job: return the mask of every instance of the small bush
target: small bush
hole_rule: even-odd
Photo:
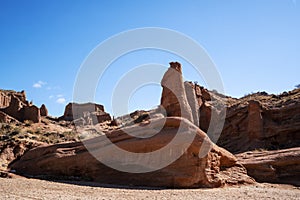
[[[25,120],[24,123],[26,127],[31,126],[33,123],[33,121],[29,120]]]

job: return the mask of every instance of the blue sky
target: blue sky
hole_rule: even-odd
[[[300,83],[299,77],[300,71],[300,3],[295,0],[250,0],[246,1],[232,0],[213,0],[201,1],[195,0],[179,1],[173,0],[155,1],[118,1],[50,0],[30,0],[24,1],[0,0],[0,61],[1,71],[0,88],[26,91],[28,99],[33,101],[36,105],[46,104],[51,115],[58,116],[62,114],[66,103],[72,100],[73,86],[80,66],[89,53],[100,43],[111,36],[130,29],[146,27],[160,27],[176,30],[192,38],[204,47],[214,62],[221,75],[224,85],[226,94],[236,97],[240,97],[247,93],[259,91],[266,91],[270,93],[278,93],[293,89],[295,85]],[[139,64],[154,62],[166,65],[174,59],[181,60],[175,56],[165,53],[145,51],[141,54],[137,54],[116,62],[110,73],[97,91],[95,100],[103,105],[111,112],[109,94],[115,79],[123,73]],[[142,108],[151,108],[159,103],[161,88],[157,85],[145,87],[137,92],[130,101],[129,111]],[[183,63],[185,79],[192,80],[197,78],[187,64]]]

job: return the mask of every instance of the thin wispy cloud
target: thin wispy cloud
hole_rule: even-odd
[[[63,104],[65,104],[66,100],[65,98],[61,97],[62,98],[58,98],[56,101],[56,103]]]
[[[34,89],[35,88],[42,88],[42,86],[46,85],[46,82],[40,81],[39,81],[33,84]]]
[[[62,88],[59,86],[49,86],[45,89],[50,90],[58,90]]]

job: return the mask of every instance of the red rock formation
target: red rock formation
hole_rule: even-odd
[[[3,108],[9,106],[10,100],[10,95],[8,95],[4,92],[0,92],[0,108]]]
[[[293,148],[280,150],[267,151],[263,150],[259,151],[247,152],[236,155],[238,160],[247,168],[248,175],[249,175],[259,182],[279,183],[292,184],[300,186],[300,147]]]
[[[234,153],[237,153],[261,148],[268,149],[279,149],[295,147],[299,146],[300,142],[300,138],[298,133],[300,130],[300,88],[281,95],[269,95],[264,92],[253,94],[240,99],[237,99],[222,95],[215,92],[210,92],[206,89],[199,86],[196,90],[196,94],[200,107],[200,121],[199,126],[201,130],[207,132],[209,126],[211,121],[212,111],[219,113],[220,111],[218,107],[213,103],[217,98],[219,102],[224,102],[226,106],[226,114],[225,123],[221,135],[217,142],[218,145]]]
[[[166,110],[167,116],[180,116],[185,118],[189,120],[194,123],[194,121],[191,108],[187,99],[182,74],[181,64],[177,62],[171,62],[170,67],[164,75],[161,84],[163,88],[161,99],[161,106]]]
[[[259,96],[249,98],[258,99],[254,101],[247,98],[238,100],[236,104],[229,105],[227,109],[227,114],[225,124],[221,135],[217,144],[232,152],[237,153],[261,148],[270,150],[297,147],[300,143],[299,130],[300,132],[300,90],[293,95],[286,96],[279,99],[275,96],[268,95],[263,97]]]
[[[90,113],[94,112],[103,111],[104,113],[104,108],[102,105],[93,103],[81,103],[83,104],[75,103],[69,103],[65,108],[63,119],[69,121],[83,117],[84,117],[85,113]]]
[[[263,135],[263,124],[262,111],[261,106],[259,102],[254,100],[250,100],[252,101],[249,101],[248,110],[248,127],[247,127],[250,139],[258,139],[262,137]]]
[[[30,104],[26,99],[26,96],[24,91],[20,92],[8,91],[2,92],[4,91],[0,91],[0,97],[2,93],[2,99],[0,111],[1,111],[10,116],[22,122],[25,120],[30,120],[36,123],[40,122],[41,119],[40,112],[39,108],[35,106]],[[7,107],[7,103],[8,101],[8,105]]]
[[[7,123],[16,122],[17,120],[12,117],[1,111],[0,112],[0,122],[3,123]]]
[[[0,145],[0,162],[1,164],[0,169],[4,169],[5,170],[8,164],[18,159],[27,151],[36,147],[44,144],[44,143],[32,140],[22,140],[16,141],[10,140],[12,141],[6,141],[2,135]]]
[[[2,111],[11,116],[19,120],[20,121],[24,120],[23,119],[23,112],[22,114],[21,109],[22,109],[24,105],[25,106],[24,102],[23,102],[18,98],[14,95],[11,95],[10,97],[10,101],[9,106],[2,109]]]
[[[185,90],[187,99],[191,109],[193,120],[194,124],[199,127],[199,110],[200,106],[199,105],[199,101],[197,100],[195,86],[192,82],[186,82],[188,81],[184,82]]]
[[[202,98],[203,95],[202,94],[201,87],[202,89],[204,88],[200,86],[196,83],[195,82],[194,86],[196,98],[198,102],[198,106],[201,107],[203,103]]]
[[[107,121],[111,121],[112,119],[109,113],[104,112],[100,111],[102,112],[98,112],[96,115],[96,119],[98,120],[93,122],[94,124],[101,123]]]
[[[34,176],[68,177],[79,177],[103,183],[165,187],[186,188],[209,187],[220,187],[226,185],[249,183],[254,181],[246,175],[246,170],[240,165],[232,154],[210,142],[206,134],[186,119],[173,117],[174,118],[163,118],[151,120],[149,125],[135,125],[124,130],[117,130],[110,133],[105,136],[101,136],[84,142],[89,145],[89,150],[95,154],[100,155],[102,160],[107,160],[113,163],[118,163],[123,166],[134,167],[131,162],[124,158],[106,151],[110,146],[105,141],[107,137],[118,147],[131,152],[140,153],[152,152],[166,146],[175,136],[180,129],[185,137],[189,135],[188,133],[195,133],[196,135],[190,146],[186,146],[185,141],[179,140],[169,153],[176,152],[185,152],[173,163],[163,168],[152,172],[142,173],[130,173],[117,171],[106,166],[101,163],[93,157],[81,142],[73,143],[60,144],[44,147],[39,147],[28,152],[17,161],[13,163],[10,167],[19,174]],[[151,137],[139,138],[152,132],[164,124],[163,128],[158,133]],[[149,160],[150,163],[145,165],[139,162],[135,162],[135,165],[144,168],[149,168],[154,161]],[[208,150],[200,148],[205,140],[207,146],[212,148]],[[200,152],[205,155],[199,159],[198,155]],[[162,154],[157,158],[164,159],[165,154]],[[129,130],[131,135],[126,134]],[[135,139],[132,135],[139,137]],[[158,159],[153,163],[159,162]]]
[[[48,116],[48,110],[44,104],[42,104],[40,108],[40,115],[43,116]]]
[[[85,120],[86,124],[95,124],[100,123],[104,121],[109,121],[111,120],[111,116],[107,113],[104,110],[104,106],[99,104],[91,103],[81,103],[83,104],[75,103],[69,103],[65,108],[64,115],[59,119],[61,120],[72,121],[81,118]]]
[[[26,99],[26,95],[24,91],[18,92],[11,90],[0,90],[0,108],[3,108],[8,107],[11,101],[11,97],[12,95],[16,97],[25,104],[27,103]]]
[[[33,105],[29,106],[25,106],[21,109],[21,113],[23,113],[22,120],[22,121],[27,120],[29,120],[35,123],[37,123],[41,122],[41,119],[40,110],[37,106]]]

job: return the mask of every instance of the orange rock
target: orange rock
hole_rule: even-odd
[[[300,187],[300,179],[299,181],[300,173],[300,147],[293,148],[280,150],[266,151],[266,150],[246,152],[236,155],[238,160],[246,167],[249,175],[259,182],[282,183],[289,184],[293,184]]]
[[[113,131],[106,136],[102,136],[88,140],[84,142],[58,144],[44,147],[39,147],[29,151],[17,161],[11,164],[10,168],[20,175],[41,176],[49,176],[58,178],[69,177],[78,177],[103,183],[131,185],[184,188],[213,187],[220,187],[226,185],[248,183],[253,183],[253,179],[247,176],[245,168],[237,162],[236,158],[230,153],[212,143],[204,132],[187,120],[179,117],[169,117],[150,120],[150,125],[141,126],[137,124],[122,130],[117,130]],[[177,141],[176,145],[172,147],[172,152],[182,152],[183,154],[172,163],[160,169],[144,173],[133,173],[123,172],[110,168],[98,161],[93,155],[97,155],[101,155],[101,160],[105,160],[111,163],[117,163],[122,166],[131,168],[135,167],[148,168],[153,165],[150,164],[163,162],[170,155],[162,153],[158,158],[164,160],[149,160],[149,165],[145,165],[136,161],[134,165],[129,161],[107,150],[112,145],[116,145],[120,148],[132,152],[141,153],[153,152],[167,146],[177,134],[183,134],[183,136],[188,136],[194,132],[195,137],[188,147],[184,140]],[[137,138],[127,134],[128,131],[135,136],[145,136],[155,130],[162,125],[164,126],[158,133],[151,137],[145,138]],[[107,144],[105,141],[107,136],[113,144]],[[83,144],[88,144],[89,152]],[[177,133],[179,129],[181,133]]]

